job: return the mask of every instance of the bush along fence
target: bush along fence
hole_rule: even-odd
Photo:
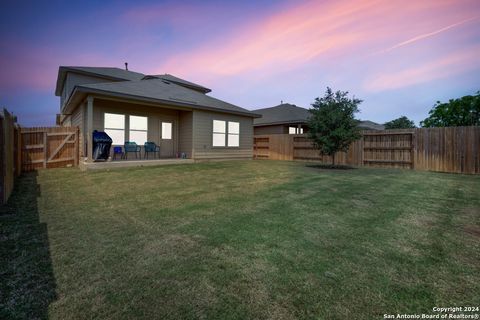
[[[426,128],[377,131],[362,131],[362,138],[352,143],[347,152],[340,152],[335,155],[336,163],[345,165],[396,168],[407,168],[419,170],[475,174],[480,174],[480,127],[464,127]],[[254,155],[255,159],[316,161],[328,164],[332,162],[331,156],[321,156],[307,135],[297,135],[280,134],[276,135],[258,135],[254,137]]]

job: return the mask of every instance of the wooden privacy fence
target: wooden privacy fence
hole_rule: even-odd
[[[71,166],[77,166],[79,158],[79,132],[77,127],[36,127],[32,128],[21,128],[20,134],[21,136],[21,147],[22,171],[30,171],[42,168],[53,168]]]
[[[19,145],[19,128],[15,121],[15,117],[6,110],[0,110],[0,204],[6,203],[13,189],[15,177],[20,174],[21,167],[18,149]]]
[[[406,168],[446,172],[480,174],[480,127],[448,127],[446,128],[427,128],[375,131],[362,131],[362,138],[352,143],[349,148],[348,152],[340,152],[335,155],[335,163],[340,164],[361,166]],[[275,134],[277,135],[258,135],[254,137],[254,158],[259,159],[284,160],[295,160],[318,161],[324,163],[332,163],[331,156],[321,156],[306,135]]]

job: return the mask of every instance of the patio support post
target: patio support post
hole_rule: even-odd
[[[87,161],[92,163],[93,143],[92,139],[93,125],[93,100],[94,100],[92,96],[88,96],[87,99],[87,151]]]

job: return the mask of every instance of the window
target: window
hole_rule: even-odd
[[[117,145],[123,145],[125,141],[125,115],[119,114],[104,113],[104,131],[113,139],[112,144]]]
[[[229,120],[228,125],[228,146],[231,147],[238,147],[239,145],[239,122],[230,122]]]
[[[226,121],[214,120],[213,121],[213,141],[212,145],[215,146],[219,146],[223,147],[225,146],[226,128]]]
[[[213,134],[212,145],[215,147],[225,147],[226,145],[229,147],[239,147],[239,129],[240,125],[239,122],[234,122],[228,121],[228,132],[227,129],[227,121],[217,120],[213,120]]]
[[[296,127],[289,127],[289,134],[303,134],[303,129],[301,126],[300,128]]]
[[[162,139],[172,139],[172,123],[166,122],[162,122]]]
[[[147,117],[137,116],[130,116],[129,119],[130,122],[129,141],[137,143],[138,145],[142,145],[146,142],[148,141],[148,119]]]

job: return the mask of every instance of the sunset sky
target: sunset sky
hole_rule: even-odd
[[[417,122],[424,119],[435,102],[474,93],[480,89],[480,0],[443,0],[289,1],[258,1],[44,1],[2,1],[0,15],[0,106],[14,112],[23,126],[54,125],[55,114],[59,112],[59,98],[53,94],[59,65],[98,66],[114,66],[123,68],[125,62],[129,62],[129,69],[147,74],[168,73],[212,88],[212,96],[251,110],[278,105],[281,100],[308,108],[316,97],[322,96],[327,86],[335,90],[348,91],[363,100],[358,117],[381,123],[405,115]]]

